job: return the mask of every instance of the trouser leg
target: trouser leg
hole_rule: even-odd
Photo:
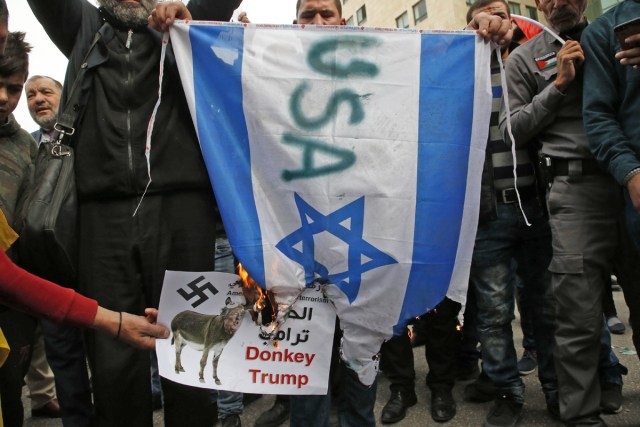
[[[632,329],[632,334],[633,343],[640,358],[640,252],[634,244],[634,236],[640,242],[640,214],[637,213],[628,199],[628,194],[625,189],[626,204],[625,209],[625,214],[626,224],[623,220],[619,222],[619,230],[620,240],[618,248],[618,252],[615,257],[615,263],[614,270],[619,283],[623,290],[625,301],[629,309],[629,323]],[[633,233],[633,229],[639,231],[637,235]]]
[[[26,384],[29,390],[29,395],[32,409],[37,408],[41,408],[51,401],[56,398],[56,394],[54,376],[46,357],[44,345],[44,340],[41,327],[38,325],[35,331],[33,343],[33,349],[31,363],[25,379]]]
[[[598,370],[601,386],[606,383],[613,384],[623,385],[622,375],[626,375],[628,371],[627,368],[622,365],[612,348],[610,332],[603,318],[599,357]]]
[[[215,220],[213,195],[206,191],[186,191],[146,196],[135,217],[131,216],[138,202],[137,197],[84,203],[80,207],[80,279],[86,293],[108,309],[142,314],[145,307],[157,307],[166,270],[189,271],[212,271],[214,267]],[[88,340],[89,356],[92,366],[95,402],[96,422],[99,426],[148,426],[152,424],[152,406],[150,380],[150,353],[133,349],[102,334],[91,333]],[[170,426],[209,426],[213,418],[202,417],[212,405],[208,390],[196,388],[192,390],[169,386],[170,390],[165,389],[165,425]]]
[[[165,425],[178,427],[187,426],[213,427],[217,419],[216,406],[213,402],[210,395],[209,390],[184,385],[162,378],[161,378],[164,400],[164,417]]]
[[[553,237],[553,259],[550,266],[554,294],[556,301],[556,317],[557,321],[555,358],[559,387],[561,418],[567,423],[573,425],[604,425],[600,415],[600,385],[597,371],[603,322],[602,297],[606,281],[611,272],[617,239],[616,218],[621,207],[619,190],[613,181],[605,175],[579,177],[555,177],[548,201]]]
[[[0,311],[0,326],[11,350],[4,364],[0,369],[0,399],[2,407],[2,414],[5,427],[22,427],[24,415],[21,397],[24,377],[27,372],[30,362],[34,332],[37,324],[36,319],[23,313],[11,310]]]
[[[482,348],[483,370],[496,387],[498,393],[511,396],[519,403],[524,402],[524,385],[517,371],[517,356],[515,351],[511,324],[514,317],[514,269],[512,263],[519,234],[519,213],[516,206],[500,204],[497,209],[498,219],[479,226],[474,249],[470,278],[471,285],[474,289],[477,303],[477,319],[478,333]]]
[[[331,403],[330,393],[328,391],[326,395],[297,395],[291,396],[290,427],[329,427],[329,418]]]
[[[422,317],[426,324],[426,338],[425,353],[429,368],[426,380],[427,386],[433,391],[437,389],[451,391],[455,383],[456,359],[453,355],[458,353],[461,340],[461,335],[459,328],[458,315],[462,305],[446,298],[431,312]]]
[[[413,352],[409,336],[406,331],[403,334],[393,337],[382,345],[381,350],[381,361],[384,365],[384,371],[390,382],[390,389],[392,392],[415,393],[415,376]]]
[[[553,402],[554,406],[557,402],[557,378],[554,365],[553,356],[555,325],[555,304],[551,284],[551,275],[548,268],[552,258],[552,249],[551,230],[547,218],[541,215],[536,217],[532,215],[529,219],[532,226],[523,228],[521,242],[515,253],[515,257],[517,266],[516,270],[522,298],[521,304],[525,309],[524,316],[528,317],[529,326],[523,325],[523,330],[530,328],[531,339],[537,354],[538,370],[538,376],[547,400]]]
[[[55,323],[47,320],[41,321],[44,336],[47,358],[54,373],[57,393],[61,411],[62,420],[65,427],[87,427],[93,424],[93,410],[92,397],[88,373],[83,333],[80,329]]]
[[[341,427],[375,427],[374,405],[376,400],[377,380],[369,387],[361,383],[356,372],[342,364],[341,363],[343,385],[338,402],[338,410]]]
[[[479,341],[477,329],[477,306],[475,294],[472,283],[469,283],[469,288],[467,293],[467,297],[463,319],[462,336],[457,358],[457,368],[464,368],[470,366],[476,366],[481,356],[478,346]]]

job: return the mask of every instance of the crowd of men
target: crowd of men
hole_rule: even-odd
[[[478,0],[468,9],[469,28],[498,46],[505,70],[496,56],[492,63],[493,102],[482,183],[480,213],[462,332],[456,329],[461,305],[448,299],[416,321],[412,332],[395,337],[383,345],[381,366],[391,383],[391,396],[379,417],[385,425],[400,422],[416,401],[413,347],[424,343],[429,370],[430,410],[434,422],[450,422],[458,410],[451,391],[457,378],[476,379],[465,388],[466,401],[494,401],[483,423],[488,427],[516,426],[522,412],[525,394],[511,327],[518,288],[522,315],[530,320],[539,378],[549,414],[570,426],[605,426],[601,413],[617,413],[621,408],[622,378],[627,372],[612,351],[603,306],[614,271],[629,308],[634,343],[638,349],[640,289],[640,131],[636,121],[640,80],[640,35],[630,35],[623,50],[614,32],[615,26],[640,16],[640,0],[626,0],[591,24],[584,15],[588,0],[535,0],[551,31],[517,42],[505,0]],[[0,206],[10,225],[18,225],[16,209],[29,184],[29,172],[40,144],[52,140],[59,110],[64,109],[79,74],[87,93],[74,108],[81,111],[73,139],[79,203],[79,252],[77,289],[110,310],[142,314],[145,307],[157,307],[165,270],[229,271],[231,254],[223,230],[171,48],[167,52],[163,97],[155,119],[166,131],[153,133],[153,182],[149,180],[145,153],[147,126],[157,100],[161,34],[177,19],[228,20],[242,0],[192,0],[187,4],[149,0],[99,0],[100,9],[85,0],[27,0],[32,10],[69,63],[64,84],[45,76],[28,76],[28,46],[22,33],[7,33],[7,4],[0,0],[0,141]],[[57,398],[49,392],[34,412],[53,416],[59,409],[65,426],[150,426],[153,409],[163,405],[166,425],[211,426],[219,418],[223,426],[240,426],[243,394],[189,387],[163,379],[153,389],[163,397],[153,402],[150,353],[131,348],[107,336],[45,321],[41,323],[48,361],[55,375]],[[257,427],[277,426],[289,419],[292,426],[327,426],[334,422],[329,408],[336,406],[338,423],[344,427],[375,426],[375,384],[368,388],[336,357],[336,372],[327,396],[280,397],[256,422]],[[5,427],[22,426],[21,387],[30,361],[36,321],[23,313],[1,309],[0,325],[14,351],[0,371],[0,392]],[[341,0],[297,0],[296,24],[343,25]],[[38,130],[29,136],[12,117],[23,90]],[[501,71],[507,75],[508,99],[502,91]],[[85,359],[92,370],[90,385]]]

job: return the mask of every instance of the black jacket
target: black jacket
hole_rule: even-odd
[[[76,175],[80,200],[141,195],[148,181],[146,158],[144,154],[147,126],[157,99],[161,35],[147,27],[134,30],[129,49],[126,45],[129,29],[109,25],[87,65],[89,70],[85,83],[91,88],[84,105],[74,106],[82,113],[76,124],[76,133],[72,141],[76,148]],[[151,151],[151,176],[153,181],[149,189],[150,193],[188,189],[211,188],[180,80],[173,52],[168,48],[163,86],[163,96],[154,127]],[[95,35],[104,23],[99,11],[86,0],[28,0],[34,13],[56,45],[69,59],[60,112],[64,109],[72,85]],[[188,6],[195,20],[228,20],[241,0],[192,0]]]

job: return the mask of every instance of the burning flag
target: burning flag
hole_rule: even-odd
[[[383,341],[404,328],[406,321],[431,309],[447,295],[455,301],[464,302],[477,223],[481,175],[490,114],[489,47],[470,32],[423,32],[416,30],[384,30],[329,27],[220,24],[189,22],[172,26],[171,38],[190,108],[230,243],[249,274],[263,287],[274,293],[280,307],[289,307],[309,284],[320,283],[336,308],[343,330],[342,356],[365,384],[372,384],[376,373],[376,356]]]

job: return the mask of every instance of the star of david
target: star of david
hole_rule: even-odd
[[[306,282],[308,286],[316,280],[327,280],[331,283],[335,284],[345,293],[351,304],[356,298],[360,288],[362,275],[371,270],[398,262],[395,259],[375,247],[363,239],[365,198],[362,197],[327,215],[324,215],[312,207],[297,194],[295,194],[295,201],[301,221],[301,227],[282,239],[275,247],[286,256],[304,267]],[[348,245],[348,269],[342,272],[330,274],[329,269],[315,259],[315,247],[314,236],[324,232],[328,232],[340,239]]]

